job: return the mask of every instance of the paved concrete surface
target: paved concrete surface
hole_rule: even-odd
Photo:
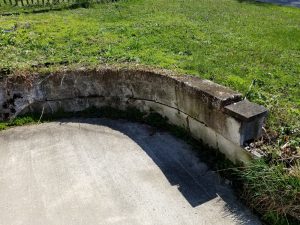
[[[275,4],[289,6],[300,7],[300,0],[256,0],[258,1],[270,3],[274,3]]]
[[[75,119],[36,125],[19,127],[0,132],[0,225],[109,225],[113,224],[130,225],[149,224],[153,225],[210,224],[214,225],[239,224],[260,224],[257,218],[250,213],[244,206],[239,203],[228,186],[200,160],[196,153],[192,151],[188,145],[165,132],[158,131],[146,125],[119,120],[97,119]]]

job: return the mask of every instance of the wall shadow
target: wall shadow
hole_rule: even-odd
[[[172,186],[176,186],[189,204],[194,207],[204,204],[218,197],[222,199],[226,204],[223,217],[234,214],[235,218],[240,224],[251,225],[261,224],[257,218],[242,204],[238,201],[231,188],[225,184],[223,179],[219,177],[217,173],[213,172],[201,158],[201,154],[194,151],[190,145],[166,132],[150,126],[149,125],[125,121],[127,120],[116,120],[101,118],[88,119],[80,118],[71,118],[73,119],[57,120],[63,123],[75,122],[86,123],[105,126],[122,133],[134,141],[148,155],[164,174],[166,178]],[[165,138],[167,134],[168,138]]]

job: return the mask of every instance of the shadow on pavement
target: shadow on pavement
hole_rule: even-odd
[[[202,163],[201,155],[197,154],[190,146],[181,140],[163,131],[160,131],[147,125],[142,125],[138,123],[129,122],[124,120],[98,119],[71,119],[65,120],[60,120],[62,123],[67,122],[76,122],[87,123],[97,125],[103,125],[120,132],[126,135],[139,145],[161,170],[172,186],[177,186],[178,189],[192,207],[196,207],[214,199],[218,197],[222,199],[226,204],[224,217],[230,214],[234,214],[239,224],[250,225],[260,224],[257,218],[253,219],[252,213],[238,201],[230,187],[224,183],[224,180],[211,170],[208,167],[203,161]],[[168,138],[165,138],[167,134]]]

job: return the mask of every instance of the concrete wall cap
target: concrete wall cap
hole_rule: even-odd
[[[261,117],[266,116],[267,112],[268,112],[266,108],[263,106],[250,102],[247,100],[242,100],[244,101],[237,102],[230,105],[228,105],[224,108],[226,113],[232,116],[233,117],[238,119],[242,121],[250,121],[258,117]]]
[[[242,98],[242,94],[241,94],[226,87],[215,83],[209,80],[199,78],[199,77],[188,75],[184,75],[186,76],[179,76],[173,77],[178,81],[182,82],[186,85],[190,87],[195,89],[206,96],[210,97],[212,101],[217,101],[219,102],[221,107],[223,107],[234,102],[239,102]]]

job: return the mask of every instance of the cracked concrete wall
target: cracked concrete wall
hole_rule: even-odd
[[[168,118],[171,123],[182,127],[190,131],[191,135],[214,148],[218,148],[222,152],[233,162],[240,161],[247,162],[251,156],[241,146],[245,141],[253,139],[259,136],[263,120],[267,111],[262,107],[242,100],[242,95],[218,84],[192,76],[177,76],[161,71],[160,72],[109,68],[101,68],[97,70],[82,70],[58,72],[53,74],[12,77],[3,78],[0,82],[0,115],[3,120],[12,118],[18,115],[29,111],[51,113],[61,109],[65,111],[80,111],[93,106],[98,107],[109,106],[120,109],[125,109],[129,107],[135,107],[144,112],[155,111]],[[243,112],[243,107],[248,109]]]

